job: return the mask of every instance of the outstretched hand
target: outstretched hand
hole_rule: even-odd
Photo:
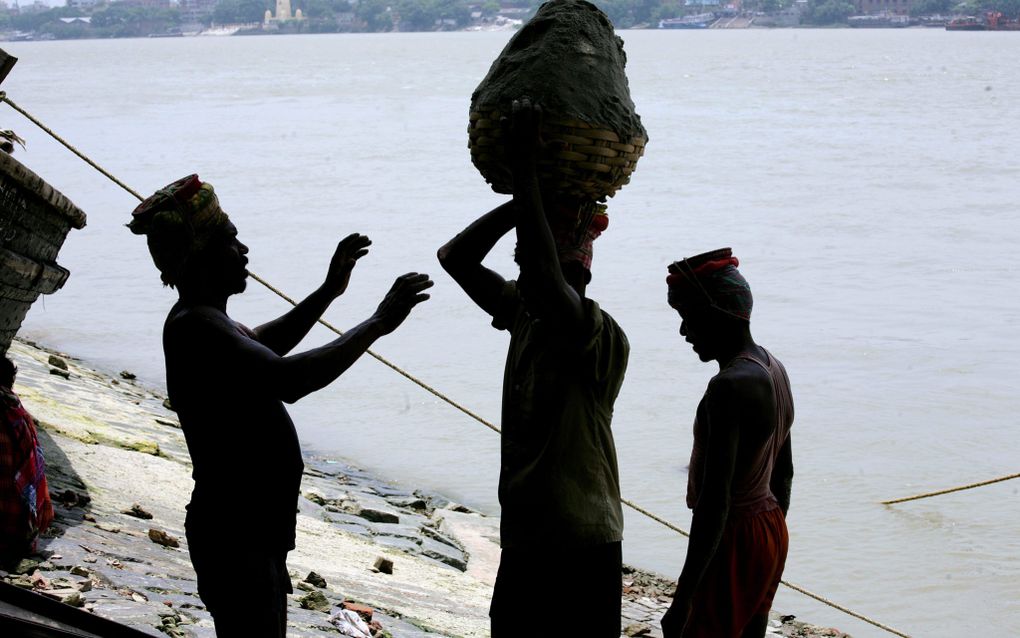
[[[353,269],[359,259],[368,253],[368,247],[372,242],[368,237],[354,232],[340,241],[332,258],[323,287],[334,297],[340,296],[347,289]]]
[[[423,291],[433,286],[434,282],[430,280],[428,275],[412,272],[398,277],[378,307],[372,318],[378,322],[383,334],[388,334],[394,331],[408,316],[412,308],[431,297]]]

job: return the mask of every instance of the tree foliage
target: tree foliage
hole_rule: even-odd
[[[365,25],[367,31],[374,32],[385,31],[389,31],[393,29],[393,20],[389,6],[385,0],[360,0],[355,7],[355,14],[358,20]]]
[[[218,24],[242,24],[263,22],[266,10],[271,10],[275,8],[275,2],[271,8],[266,0],[219,0],[214,9],[212,17],[213,21]]]
[[[820,26],[846,24],[848,18],[856,13],[854,5],[844,0],[818,0],[810,3],[807,12],[802,16],[802,20],[807,23]]]
[[[1005,16],[1015,18],[1020,17],[1020,0],[988,0],[986,7],[988,10],[1001,12]]]
[[[915,0],[910,10],[911,15],[917,16],[930,15],[947,15],[951,13],[953,7],[956,3],[956,0]]]

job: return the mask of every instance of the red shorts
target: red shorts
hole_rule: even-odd
[[[778,507],[761,513],[733,518],[728,521],[722,539],[693,599],[691,612],[683,638],[740,638],[746,626],[753,617],[768,614],[784,569],[789,540],[784,516]]]

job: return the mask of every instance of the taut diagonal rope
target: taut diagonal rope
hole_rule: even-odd
[[[921,494],[885,501],[881,501],[881,504],[888,505],[911,501],[975,488],[1009,480],[1020,478],[1020,473],[1016,473],[992,479],[960,486]]]

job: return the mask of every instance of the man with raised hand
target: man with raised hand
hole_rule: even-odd
[[[785,518],[790,502],[793,471],[790,431],[794,415],[792,392],[784,366],[764,348],[756,344],[750,333],[751,292],[729,247],[675,262],[668,268],[668,302],[681,316],[680,332],[703,362],[716,361],[720,371],[710,381],[696,412],[686,504],[694,511],[686,558],[671,607],[661,621],[665,638],[762,638],[765,634],[771,605],[783,572],[789,544]]]
[[[490,608],[492,638],[542,633],[527,627],[526,612],[538,600],[553,600],[564,613],[569,635],[616,638],[620,635],[622,514],[617,463],[611,425],[613,406],[624,377],[630,345],[612,317],[584,294],[590,276],[592,242],[607,225],[603,205],[569,200],[541,190],[537,173],[540,109],[526,100],[514,101],[508,151],[512,159],[513,199],[476,220],[438,251],[439,262],[478,306],[493,317],[493,326],[511,332],[503,388],[500,489],[502,554]],[[501,237],[515,227],[517,239],[515,259],[521,269],[517,282],[507,280],[481,263]]]
[[[344,292],[357,261],[366,254],[371,240],[357,233],[340,240],[322,285],[288,313],[252,330],[235,321],[226,312],[228,297],[246,290],[248,248],[238,240],[237,230],[222,210],[212,186],[192,174],[163,188],[136,208],[128,228],[147,237],[149,250],[165,284],[177,289],[179,296],[164,325],[163,337],[169,399],[179,416],[193,464],[194,487],[185,522],[189,550],[198,579],[199,594],[212,615],[218,636],[284,637],[286,625],[286,594],[292,591],[285,560],[295,543],[296,509],[303,464],[296,430],[283,404],[291,403],[331,383],[357,360],[376,339],[397,329],[415,306],[429,297],[423,292],[433,284],[425,274],[409,273],[398,278],[371,317],[326,345],[288,356],[333,301]],[[236,507],[257,512],[259,522],[249,527],[237,527]]]

